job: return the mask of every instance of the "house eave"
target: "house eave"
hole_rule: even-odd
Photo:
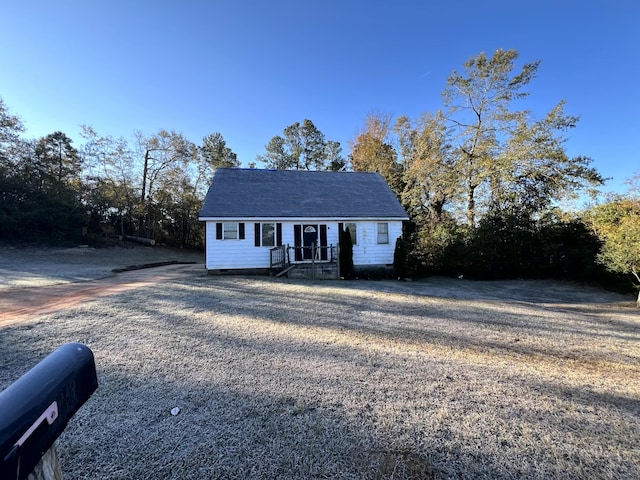
[[[373,221],[377,220],[392,221],[408,221],[410,217],[378,216],[363,216],[353,216],[329,217],[325,216],[303,217],[288,217],[284,216],[276,217],[239,216],[211,217],[199,217],[198,220],[205,222],[221,222],[233,220],[255,221],[266,222],[270,221],[275,222],[290,221],[294,222],[299,221],[332,221],[336,222],[349,221]]]

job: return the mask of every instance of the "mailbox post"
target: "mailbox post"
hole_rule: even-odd
[[[7,388],[0,393],[0,479],[15,480],[24,480],[29,476],[45,453],[49,451],[65,428],[69,420],[88,399],[98,386],[94,357],[92,351],[85,345],[78,343],[68,343],[57,349]]]

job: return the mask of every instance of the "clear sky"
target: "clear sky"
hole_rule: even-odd
[[[20,115],[27,128],[26,136],[36,138],[60,129],[81,145],[80,124],[91,124],[100,134],[130,137],[135,130],[151,134],[162,128],[176,130],[198,144],[209,133],[220,132],[245,166],[263,152],[268,141],[290,124],[308,118],[330,139],[341,142],[345,154],[368,113],[416,116],[442,107],[441,93],[451,72],[482,51],[491,54],[498,48],[519,50],[521,63],[542,60],[537,77],[530,85],[527,106],[540,118],[562,99],[567,101],[565,112],[582,117],[577,128],[569,132],[568,154],[592,156],[598,169],[605,177],[613,177],[604,190],[625,190],[624,181],[640,168],[637,144],[640,138],[640,3],[636,0],[446,0],[434,2],[423,0],[173,0],[2,0],[0,11],[0,95],[13,113]]]

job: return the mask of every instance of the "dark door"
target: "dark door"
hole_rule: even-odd
[[[298,224],[294,225],[295,261],[309,260],[313,259],[326,261],[328,259],[327,246],[327,224],[317,225],[302,225]],[[314,252],[313,246],[316,247]]]
[[[303,241],[303,260],[311,260],[314,255],[313,247],[316,246],[317,248],[318,240],[318,229],[317,225],[303,225],[302,229],[303,231],[302,239]]]

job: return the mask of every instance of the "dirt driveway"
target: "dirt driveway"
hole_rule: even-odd
[[[39,315],[47,314],[75,306],[82,303],[159,283],[182,276],[205,273],[204,265],[182,264],[175,264],[166,266],[140,269],[116,274],[102,279],[73,283],[6,289],[0,289],[0,327],[17,323],[23,320]]]
[[[205,274],[203,253],[163,247],[145,247],[123,244],[117,247],[103,248],[76,247],[72,248],[29,247],[22,248],[8,245],[0,245],[0,327],[16,323],[35,316],[54,312],[92,300],[159,283],[178,276],[191,275],[198,273]],[[115,274],[114,269],[171,262],[175,264],[152,268],[142,268]]]

